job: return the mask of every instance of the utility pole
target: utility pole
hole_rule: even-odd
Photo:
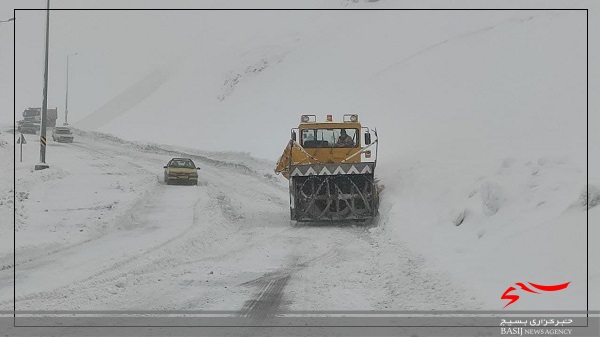
[[[74,54],[68,54],[67,57],[67,61],[66,80],[66,88],[65,107],[65,121],[63,124],[64,126],[68,125],[68,119],[67,121],[68,115],[68,95],[69,83],[68,85],[69,79],[69,58],[70,56],[79,55],[76,53],[72,53]]]
[[[49,167],[45,162],[46,148],[46,135],[47,113],[47,102],[48,80],[48,64],[49,42],[49,18],[50,0],[47,0],[47,10],[46,33],[45,62],[44,82],[43,95],[43,100],[41,116],[40,144],[40,163],[35,166],[35,170],[41,170],[45,169]]]

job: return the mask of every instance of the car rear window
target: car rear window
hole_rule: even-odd
[[[173,160],[170,165],[171,167],[184,168],[193,168],[195,167],[192,161],[188,160]]]

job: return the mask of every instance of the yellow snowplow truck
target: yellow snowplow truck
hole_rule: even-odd
[[[377,155],[377,132],[361,125],[356,114],[343,115],[343,122],[333,122],[332,115],[327,115],[326,122],[316,122],[316,115],[302,115],[300,126],[291,130],[291,138],[276,166],[275,173],[280,173],[289,180],[291,220],[300,221],[366,220],[378,215],[379,197],[374,175]],[[376,138],[371,140],[371,130]]]

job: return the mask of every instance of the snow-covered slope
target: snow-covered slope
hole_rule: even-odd
[[[72,116],[83,127],[95,127],[124,137],[207,149],[248,151],[259,157],[276,159],[292,126],[302,113],[329,114],[359,113],[365,124],[378,127],[385,138],[382,149],[399,147],[400,154],[435,149],[471,156],[474,150],[494,153],[515,147],[531,151],[563,151],[582,156],[585,144],[585,34],[584,14],[577,12],[390,12],[252,12],[237,16],[228,12],[205,13],[197,12],[173,13],[173,20],[189,20],[191,25],[200,25],[196,46],[172,51],[178,57],[158,67],[164,73],[163,82],[157,89],[137,97],[139,90],[131,90],[139,105],[125,104],[126,110],[110,121],[96,125],[93,120]],[[234,19],[239,25],[253,27],[243,31],[232,31],[221,23]],[[382,159],[389,159],[397,151],[390,151]],[[132,89],[140,86],[133,80]],[[118,104],[122,96],[115,95]],[[109,107],[112,97],[107,97]]]

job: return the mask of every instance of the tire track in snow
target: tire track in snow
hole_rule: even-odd
[[[268,317],[275,316],[279,311],[283,301],[284,295],[283,291],[291,276],[290,274],[283,274],[267,280],[263,281],[264,284],[256,297],[247,301],[246,302],[243,308],[238,316],[243,317],[249,317],[254,318],[259,321]]]
[[[88,294],[96,291],[105,292],[103,286],[110,285],[121,279],[132,275],[138,277],[158,272],[165,272],[165,267],[172,270],[188,265],[193,265],[203,261],[218,260],[254,247],[264,241],[268,241],[279,233],[273,234],[258,241],[251,242],[236,249],[209,256],[204,255],[203,258],[189,260],[190,256],[203,255],[211,245],[216,246],[220,242],[208,242],[205,246],[198,243],[198,239],[217,237],[214,231],[221,231],[227,222],[235,222],[238,218],[232,211],[230,200],[225,197],[226,192],[221,188],[211,184],[206,188],[207,194],[205,200],[208,204],[198,207],[198,200],[195,206],[193,222],[186,230],[170,240],[148,249],[142,253],[117,262],[111,266],[79,280],[48,291],[21,296],[17,299],[21,305],[26,306],[28,302],[37,301],[41,298],[59,300],[63,298],[64,293],[72,294],[71,288],[85,288]],[[213,209],[219,213],[212,216],[212,228],[213,234],[207,233],[204,229],[195,234],[193,230],[199,222],[199,215],[205,216],[206,209]],[[114,274],[118,270],[133,264],[143,258],[147,260],[146,264]],[[142,203],[139,208],[140,212],[144,212],[146,203]],[[166,251],[159,255],[153,254],[162,249]],[[169,247],[173,247],[172,251],[166,252]],[[194,251],[201,245],[201,251]],[[239,229],[230,229],[233,233]],[[106,276],[106,274],[114,273],[110,276]],[[202,243],[207,243],[205,239]]]
[[[25,253],[21,253],[21,257],[29,255],[29,257],[19,259],[19,254],[17,254],[17,267],[26,265],[27,264],[71,249],[76,248],[101,238],[110,233],[108,231],[89,237],[81,241],[65,245],[61,245],[56,249],[56,245],[52,245],[48,248],[40,250],[33,248],[33,251]],[[128,215],[134,211],[135,209],[140,207],[139,205],[140,201],[146,200],[151,195],[155,194],[156,190],[160,185],[156,184],[151,189],[144,192],[132,206],[127,207],[122,213],[114,222],[118,222],[129,217]],[[93,152],[103,155],[107,158],[113,158],[113,156],[102,151],[85,146],[80,143],[73,143],[69,145],[83,149],[83,150]],[[138,171],[151,172],[147,169],[128,159],[127,163],[138,168]],[[12,263],[12,256],[9,256],[11,262],[7,269],[14,267]]]
[[[51,290],[24,295],[17,297],[17,301],[25,302],[42,297],[46,297],[53,293],[58,293],[63,290],[84,284],[89,281],[96,279],[92,284],[96,283],[100,284],[116,280],[123,275],[119,275],[98,280],[97,277],[126,265],[145,255],[158,250],[183,237],[195,226],[196,208],[201,199],[197,199],[193,211],[194,220],[191,225],[178,235],[160,243],[157,245],[146,249],[143,253],[132,256],[124,260],[118,261],[111,266],[95,273],[83,279],[77,280]],[[136,213],[143,214],[147,212],[145,208],[149,201],[157,198],[150,198],[157,195],[157,190],[162,186],[157,183],[152,189],[147,191],[140,197],[125,211],[123,215],[117,218],[113,223],[128,223],[128,221],[123,221],[131,218]],[[48,256],[52,256],[93,242],[105,236],[110,233],[102,233],[101,235],[97,235],[79,242],[48,251],[43,251],[35,257],[27,259],[26,261],[17,263],[17,267],[26,263],[42,260]],[[78,143],[73,143],[74,146],[85,150],[99,154],[108,159],[113,159],[115,155]],[[151,171],[129,159],[124,162],[137,168],[138,172],[150,173]],[[6,301],[0,302],[0,305],[10,303],[14,303],[12,299]],[[120,154],[130,158],[130,153],[120,152]],[[131,226],[125,226],[130,229]],[[114,160],[109,161],[114,163]]]
[[[265,319],[275,316],[284,311],[283,307],[287,304],[284,291],[286,286],[296,272],[308,268],[315,263],[320,264],[335,259],[339,252],[340,243],[333,244],[323,253],[313,257],[301,261],[301,254],[297,253],[298,248],[302,248],[304,244],[303,240],[297,237],[292,237],[290,252],[283,267],[275,271],[267,273],[260,277],[240,284],[240,286],[251,286],[258,287],[259,291],[250,299],[246,300],[242,308],[237,315],[239,317],[247,317],[253,319],[256,325],[260,325]],[[304,234],[302,229],[288,228],[287,232],[291,231]]]
[[[22,267],[26,266],[28,267],[31,262],[35,262],[46,258],[84,245],[104,237],[110,233],[108,230],[107,231],[87,238],[81,241],[66,245],[59,246],[58,248],[52,248],[39,250],[29,253],[21,254],[21,256],[26,255],[33,255],[33,257],[29,257],[22,259],[18,259],[17,263],[17,267]],[[140,207],[140,200],[137,200],[133,205],[122,211],[122,215],[118,216],[114,222],[121,222],[120,219],[126,219],[131,217],[131,214],[135,209]],[[154,194],[156,189],[161,185],[157,185],[153,188],[145,192],[140,199],[145,199]],[[20,258],[18,254],[16,258]]]
[[[88,283],[93,286],[97,286],[116,281],[118,279],[127,276],[131,272],[125,272],[108,277],[100,278],[103,275],[108,274],[128,265],[135,261],[139,260],[169,245],[186,236],[191,231],[195,228],[197,224],[195,216],[194,217],[192,223],[185,228],[182,232],[168,239],[146,249],[142,252],[138,253],[116,262],[111,265],[96,272],[84,278],[69,283],[51,290],[34,293],[20,296],[16,298],[17,302],[25,303],[29,301],[44,297],[44,298],[51,297],[52,293],[60,295],[61,291],[67,290],[74,287],[79,287]],[[197,199],[194,205],[194,214],[197,213],[198,206],[202,200]],[[145,203],[142,203],[140,212],[144,212],[144,207]],[[7,303],[12,303],[12,301],[0,302],[0,306]],[[160,268],[160,265],[155,265],[155,268]]]

